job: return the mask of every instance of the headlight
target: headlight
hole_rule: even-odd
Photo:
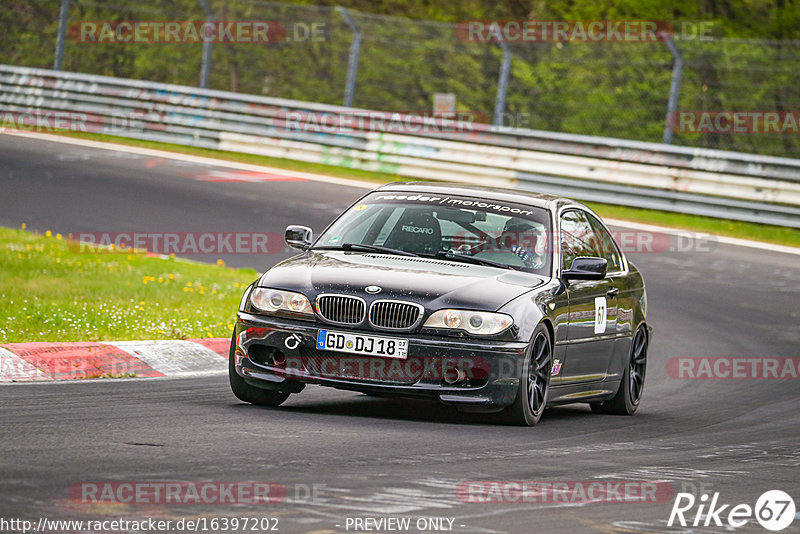
[[[475,335],[489,335],[498,334],[510,326],[513,322],[513,318],[505,314],[500,313],[484,312],[450,309],[435,311],[425,323],[423,327],[442,329],[459,329]]]
[[[257,287],[251,292],[250,301],[255,309],[268,313],[279,313],[283,312],[293,315],[301,315],[313,318],[314,315],[313,310],[308,299],[300,293],[259,287]]]

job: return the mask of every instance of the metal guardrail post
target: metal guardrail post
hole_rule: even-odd
[[[677,110],[680,87],[682,79],[682,72],[684,61],[681,53],[670,34],[665,40],[666,45],[672,54],[674,61],[667,110],[663,140],[664,144],[671,144],[673,139],[673,125],[675,114]]]
[[[53,70],[61,70],[62,66],[64,48],[65,44],[65,39],[67,28],[67,23],[69,7],[69,0],[61,0],[56,48]]]
[[[200,80],[200,88],[207,88],[209,80],[212,48],[213,45],[211,40],[204,39],[202,56]],[[214,13],[207,0],[197,0],[206,13],[206,22],[213,24],[215,20]]]
[[[348,70],[346,82],[344,105],[346,107],[352,107],[352,106],[360,48],[361,36],[361,32],[355,21],[344,7],[337,6],[336,9],[342,16],[345,22],[353,33],[353,40],[351,44],[348,61]]]
[[[512,54],[510,48],[503,40],[498,41],[503,53],[502,61],[498,80],[498,84],[493,119],[493,126],[501,127],[504,111],[505,113],[506,96],[510,71],[511,59]]]

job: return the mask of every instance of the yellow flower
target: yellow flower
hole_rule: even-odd
[[[168,277],[170,280],[174,280],[175,277],[174,274],[170,273]]]
[[[63,239],[62,238],[62,235],[59,233],[56,234],[56,239],[59,240]]]
[[[52,232],[49,230],[47,230],[45,234],[46,237],[52,237]]]

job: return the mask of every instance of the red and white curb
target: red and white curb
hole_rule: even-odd
[[[100,378],[171,377],[221,372],[226,371],[230,340],[226,338],[208,338],[209,339],[139,341],[56,343],[11,343],[0,346],[0,382],[89,379]]]

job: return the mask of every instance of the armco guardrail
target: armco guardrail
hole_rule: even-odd
[[[16,126],[28,130],[37,113],[40,120],[58,115],[62,122],[53,126],[106,133],[115,135],[394,173],[409,177],[468,182],[542,191],[593,201],[789,226],[800,227],[800,160],[540,131],[494,128],[489,125],[455,119],[423,117],[414,114],[371,111],[127,79],[0,65],[0,103],[4,118],[0,127]]]

